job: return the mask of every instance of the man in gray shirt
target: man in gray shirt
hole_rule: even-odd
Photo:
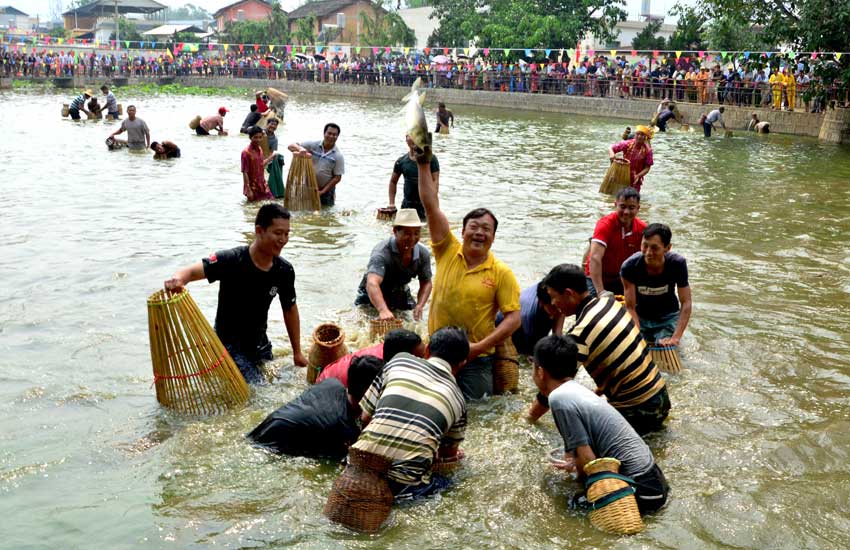
[[[534,348],[533,379],[541,393],[548,397],[550,407],[559,432],[563,438],[565,446],[567,469],[574,469],[580,480],[586,479],[584,466],[597,458],[615,458],[621,462],[619,474],[630,478],[629,483],[635,490],[635,496],[641,514],[658,510],[665,504],[669,490],[665,477],[655,462],[651,450],[619,412],[589,389],[574,380],[578,367],[577,358],[578,346],[570,336],[550,335],[539,341]]]
[[[104,93],[105,97],[106,109],[108,115],[113,117],[115,120],[119,119],[119,111],[116,97],[109,89],[107,85],[103,85],[100,89]]]
[[[117,135],[126,131],[128,135],[127,145],[132,150],[147,150],[150,146],[150,134],[147,124],[141,119],[136,117],[136,107],[132,105],[127,108],[128,118],[123,121],[119,129],[110,134],[109,138],[113,138]]]
[[[419,321],[432,288],[431,255],[427,248],[419,243],[422,224],[415,209],[400,209],[396,216],[392,237],[377,244],[372,251],[366,273],[361,280],[355,304],[359,306],[373,305],[378,311],[380,319],[394,319],[393,310],[413,310],[414,320]],[[415,276],[419,279],[419,291],[415,302],[407,285]]]
[[[340,127],[334,123],[327,123],[324,128],[324,139],[320,141],[311,141],[291,144],[287,147],[293,154],[303,156],[312,159],[316,175],[321,203],[324,206],[333,206],[335,201],[335,188],[344,173],[344,159],[342,154],[335,145],[340,133]]]

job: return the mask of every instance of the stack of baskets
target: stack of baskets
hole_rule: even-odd
[[[314,211],[320,210],[321,206],[316,177],[312,160],[304,157],[295,155],[292,160],[285,188],[284,206],[291,211],[306,210]]]
[[[509,337],[495,348],[495,353],[493,357],[493,367],[494,393],[498,395],[517,391],[518,387],[519,373],[518,353],[510,337]]]
[[[583,468],[588,477],[586,481],[587,492],[586,496],[593,508],[590,514],[590,522],[599,529],[610,533],[628,535],[642,531],[644,527],[634,494],[634,489],[630,483],[630,479],[618,474],[620,461],[614,458],[600,458],[587,463]]]
[[[381,319],[370,319],[370,341],[374,341],[378,339],[382,339],[386,334],[392,330],[401,329],[403,325],[401,320],[396,318],[383,320]]]
[[[348,354],[348,350],[345,341],[345,334],[341,327],[332,323],[327,323],[317,326],[313,333],[313,344],[309,354],[307,372],[306,378],[308,383],[314,384],[319,374],[327,365]]]
[[[393,495],[385,476],[391,466],[391,461],[379,455],[351,448],[348,457],[348,463],[343,472],[335,481],[323,510],[324,515],[333,521],[354,530],[370,533],[375,533],[389,516],[393,500]]]
[[[151,354],[157,399],[161,404],[178,412],[197,415],[215,414],[245,403],[249,396],[249,390],[244,378],[219,339],[187,291],[183,290],[174,292],[157,291],[147,300]]]
[[[611,163],[599,188],[599,192],[605,194],[614,195],[622,189],[630,186],[631,182],[630,169],[630,164],[627,159],[615,158]]]

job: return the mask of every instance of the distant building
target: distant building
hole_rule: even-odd
[[[610,42],[604,42],[597,39],[590,33],[581,43],[582,52],[586,52],[590,49],[601,52],[613,49],[624,50],[630,50],[633,39],[651,22],[649,21],[621,21],[616,24],[614,28],[615,39]],[[676,25],[666,24],[662,24],[656,36],[669,39],[676,30]]]
[[[386,13],[384,9],[368,0],[321,0],[307,3],[292,11],[289,15],[289,29],[290,33],[294,32],[297,26],[297,21],[312,15],[316,17],[316,26],[314,30],[318,38],[316,42],[360,45],[360,12],[364,12],[373,19],[378,11]]]
[[[416,37],[415,48],[421,49],[427,46],[427,40],[439,26],[439,20],[430,18],[435,8],[429,6],[403,9],[398,11],[399,16],[404,20],[405,24],[413,30]]]
[[[14,31],[19,30],[28,31],[30,27],[28,14],[25,13],[11,6],[0,6],[0,30],[5,31]]]
[[[64,28],[75,38],[87,38],[105,43],[115,31],[115,21],[116,13],[120,16],[126,16],[130,14],[154,14],[163,11],[166,6],[154,0],[96,0],[83,6],[71,9],[63,13]],[[146,20],[133,20],[138,30],[142,32],[162,24],[161,22]]]
[[[216,24],[216,28],[219,33],[225,31],[227,25],[232,22],[262,20],[269,17],[273,9],[273,4],[264,0],[241,0],[228,5],[220,9],[213,14]]]

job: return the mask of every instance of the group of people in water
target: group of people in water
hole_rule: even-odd
[[[428,342],[404,328],[390,331],[382,342],[353,353],[325,367],[314,386],[264,419],[247,437],[258,444],[286,454],[342,459],[348,452],[350,463],[368,457],[397,499],[425,497],[452,485],[444,471],[462,462],[468,407],[494,393],[495,348],[509,342],[530,359],[537,396],[529,405],[528,418],[533,422],[550,410],[564,442],[563,457],[556,462],[580,481],[586,478],[585,466],[596,458],[609,457],[621,461],[620,473],[634,490],[641,514],[658,510],[667,500],[669,485],[642,436],[663,429],[671,406],[666,381],[653,361],[648,346],[679,347],[690,320],[692,304],[686,258],[671,251],[673,231],[661,222],[648,224],[640,219],[640,186],[652,163],[649,128],[639,127],[635,137],[610,147],[609,154],[644,155],[645,165],[634,173],[632,184],[616,193],[614,211],[597,221],[583,266],[566,263],[554,265],[545,277],[522,288],[508,265],[496,258],[491,250],[500,222],[489,208],[473,208],[463,218],[460,239],[451,230],[439,192],[439,160],[422,152],[407,135],[407,150],[394,164],[388,190],[391,206],[395,205],[399,179],[403,179],[403,200],[395,215],[391,235],[376,243],[354,296],[356,304],[375,310],[379,319],[390,319],[408,310],[416,321],[427,316]],[[279,255],[290,239],[291,213],[277,202],[269,202],[258,208],[252,244],[219,251],[177,271],[164,285],[175,292],[194,280],[220,281],[215,330],[247,381],[263,383],[262,362],[273,358],[266,330],[269,305],[278,296],[295,366],[305,367],[293,265]],[[290,144],[291,153],[312,158],[324,204],[333,204],[334,190],[344,172],[344,160],[336,145],[340,126],[328,123],[322,140]],[[343,494],[336,483],[324,513],[330,518],[354,528],[364,528],[333,509]],[[597,386],[594,392],[574,380],[581,364]],[[440,127],[453,124],[442,105],[437,117]],[[428,226],[431,249],[420,243],[422,228]],[[252,152],[254,169],[268,160]],[[408,285],[415,277],[420,285],[414,298]],[[244,127],[254,144],[257,125]],[[587,505],[582,495],[575,496],[575,506]],[[576,318],[565,333],[565,319]]]

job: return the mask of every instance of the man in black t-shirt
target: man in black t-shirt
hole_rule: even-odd
[[[275,296],[279,298],[287,331],[293,349],[293,360],[296,366],[306,366],[307,362],[300,347],[300,321],[294,286],[295,273],[291,264],[279,256],[282,249],[288,241],[290,230],[290,212],[278,204],[265,204],[258,212],[255,223],[256,238],[250,245],[217,252],[197,263],[179,269],[171,279],[164,282],[167,290],[181,290],[187,283],[205,278],[210,282],[221,281],[214,329],[248,383],[259,383],[264,380],[259,367],[260,361],[272,359],[271,345],[266,334],[268,309]]]
[[[407,153],[398,158],[393,167],[393,172],[389,184],[389,207],[395,207],[395,202],[398,179],[403,176],[404,180],[402,208],[415,208],[421,220],[426,220],[424,207],[419,197],[418,184],[418,168],[414,154],[415,145],[408,134],[405,139],[409,149]],[[439,189],[439,163],[436,156],[432,156],[430,166],[435,188]]]
[[[257,122],[263,117],[258,111],[258,106],[255,104],[251,104],[250,109],[250,113],[246,117],[240,129],[240,133],[246,134],[248,133],[248,129],[257,124]]]
[[[677,346],[688,325],[692,308],[692,297],[688,277],[687,263],[683,256],[670,251],[672,235],[670,228],[664,224],[654,223],[647,226],[643,232],[641,250],[624,261],[621,268],[621,278],[623,282],[626,306],[644,338],[649,345]]]
[[[336,378],[328,379],[309,388],[297,398],[272,413],[246,436],[254,442],[282,454],[297,456],[324,457],[342,459],[346,454],[349,446],[357,440],[360,432],[358,422],[361,412],[359,403],[383,366],[384,361],[370,354],[353,358],[348,373],[348,389]]]

